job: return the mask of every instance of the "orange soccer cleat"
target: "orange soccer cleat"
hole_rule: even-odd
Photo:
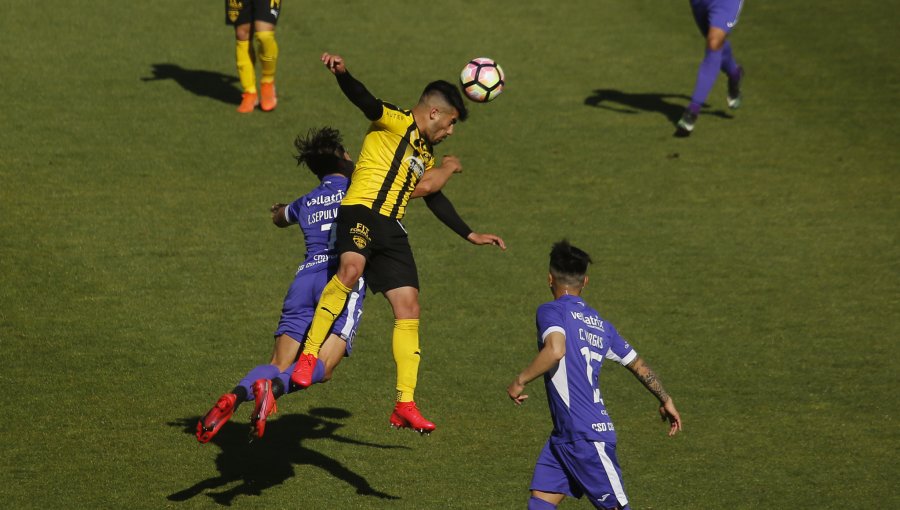
[[[253,111],[255,107],[259,102],[258,93],[254,93],[246,92],[242,94],[242,99],[240,104],[236,110],[240,113],[249,113]]]
[[[410,428],[422,434],[426,435],[435,430],[436,425],[423,417],[414,402],[398,402],[397,403],[390,417],[390,424],[392,428]]]
[[[277,99],[276,90],[274,82],[269,83],[261,83],[260,88],[260,96],[261,94],[260,103],[261,109],[266,112],[274,110],[277,104]]]

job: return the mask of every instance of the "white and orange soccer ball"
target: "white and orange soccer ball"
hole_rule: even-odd
[[[505,85],[505,77],[502,69],[493,59],[481,57],[473,59],[466,64],[460,75],[460,84],[467,97],[473,101],[485,103],[492,100],[502,93]]]

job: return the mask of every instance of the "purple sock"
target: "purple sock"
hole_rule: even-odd
[[[701,106],[706,100],[714,84],[721,67],[723,50],[714,51],[707,48],[705,57],[699,67],[697,79],[695,87],[689,108],[695,113],[699,112]]]
[[[254,400],[252,386],[255,381],[259,379],[270,379],[276,377],[278,374],[278,369],[276,366],[269,364],[257,366],[250,370],[247,374],[237,385],[243,387],[247,390],[247,400]]]
[[[527,509],[530,510],[554,510],[558,507],[544,500],[531,496],[529,499]]]
[[[283,372],[274,377],[281,380],[285,389],[285,394],[293,392],[302,389],[296,385],[292,384],[290,379],[295,367],[296,363],[293,363]],[[321,359],[317,359],[316,365],[313,372],[311,380],[313,384],[322,382],[325,372],[325,366]]]
[[[739,69],[739,66],[734,59],[730,42],[726,40],[722,49],[721,71],[727,74],[731,77],[736,77]]]

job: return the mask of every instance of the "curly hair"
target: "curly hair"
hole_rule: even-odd
[[[337,130],[328,126],[316,129],[310,129],[305,137],[298,135],[295,139],[294,143],[297,153],[294,157],[299,165],[304,164],[320,179],[329,174],[340,173],[349,177],[354,165],[344,158],[346,151],[343,145],[342,134]]]

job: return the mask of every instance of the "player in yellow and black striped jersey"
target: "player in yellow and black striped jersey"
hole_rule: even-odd
[[[420,354],[418,333],[419,323],[418,284],[417,270],[406,232],[400,221],[411,198],[423,197],[434,215],[463,238],[476,245],[496,245],[505,250],[505,243],[497,235],[474,232],[465,224],[441,190],[451,176],[463,169],[455,156],[444,156],[436,167],[433,147],[452,135],[458,121],[464,121],[468,113],[458,88],[442,79],[426,86],[417,104],[408,111],[376,98],[348,72],[342,57],[326,53],[320,59],[335,76],[343,92],[371,121],[347,193],[342,202],[336,222],[336,248],[341,257],[338,271],[323,291],[292,379],[299,386],[308,387],[319,362],[316,355],[335,318],[344,307],[350,290],[365,270],[367,283],[374,292],[382,292],[391,304],[395,318],[392,342],[393,355],[397,366],[397,402],[390,418],[391,425],[399,428],[408,427],[421,432],[431,432],[436,426],[421,415],[414,401]]]

